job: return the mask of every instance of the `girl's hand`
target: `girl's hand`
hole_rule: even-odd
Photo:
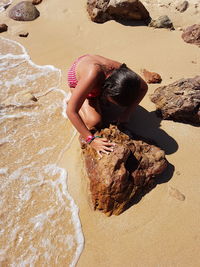
[[[116,143],[111,143],[105,138],[96,138],[90,143],[90,147],[91,146],[96,150],[98,155],[101,157],[102,157],[102,154],[101,153],[109,154],[109,152],[112,152],[114,148],[115,144]]]

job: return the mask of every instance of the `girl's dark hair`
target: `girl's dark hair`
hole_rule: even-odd
[[[122,64],[119,68],[114,70],[112,74],[106,79],[103,85],[102,96],[102,98],[106,99],[109,95],[115,102],[121,106],[128,106],[132,104],[134,100],[138,97],[140,88],[140,79],[136,73],[129,69],[126,65],[127,64]]]

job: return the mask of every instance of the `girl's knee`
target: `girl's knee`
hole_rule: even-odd
[[[97,127],[101,125],[102,119],[100,115],[98,114],[94,114],[96,115],[92,115],[85,120],[85,122],[86,126],[90,129],[94,127]]]

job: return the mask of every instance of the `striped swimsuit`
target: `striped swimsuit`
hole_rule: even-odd
[[[77,86],[78,82],[77,78],[76,77],[76,69],[77,63],[84,57],[88,55],[84,55],[76,59],[68,71],[68,84],[70,88],[75,88]],[[96,89],[97,90],[92,90],[87,96],[87,98],[94,98],[99,96],[100,95],[100,91]]]

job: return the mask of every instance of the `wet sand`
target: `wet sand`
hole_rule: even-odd
[[[68,189],[79,208],[79,214],[85,241],[85,245],[77,266],[116,266],[151,266],[190,266],[195,267],[200,265],[199,253],[200,239],[199,225],[200,221],[199,207],[200,203],[199,194],[200,183],[199,176],[199,141],[200,133],[198,127],[170,121],[161,121],[155,114],[155,105],[149,101],[149,95],[159,85],[150,85],[148,93],[132,117],[135,132],[153,139],[166,151],[166,157],[170,164],[168,169],[161,177],[160,183],[150,193],[146,195],[135,205],[119,216],[107,217],[99,212],[92,210],[88,189],[88,181],[85,173],[77,135],[59,162],[59,166],[66,169],[68,173]],[[6,13],[2,14],[2,21],[8,25],[8,32],[0,35],[21,43],[27,50],[33,62],[39,65],[53,65],[62,71],[61,89],[68,91],[66,80],[67,69],[75,58],[86,53],[103,55],[125,63],[131,68],[140,74],[140,69],[145,68],[159,73],[163,79],[162,85],[168,84],[182,78],[189,78],[199,74],[200,66],[200,51],[197,46],[186,44],[181,38],[181,30],[170,31],[163,29],[155,29],[144,26],[125,26],[114,21],[110,21],[104,24],[95,24],[90,21],[85,10],[85,1],[59,1],[59,4],[52,0],[44,1],[38,6],[41,14],[37,20],[30,22],[17,22],[6,18]],[[16,35],[21,30],[28,31],[30,35],[26,38],[21,38]],[[186,199],[181,198],[180,194],[184,195]]]

